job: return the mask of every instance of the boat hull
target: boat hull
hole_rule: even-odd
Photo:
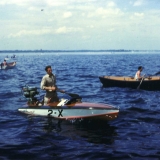
[[[55,106],[51,104],[48,106],[29,106],[17,109],[21,112],[30,115],[37,116],[52,117],[58,119],[82,119],[91,118],[111,120],[117,118],[119,111],[117,108],[110,105],[97,104],[93,103],[87,103],[83,102],[81,103],[77,103],[69,105],[59,106]]]
[[[16,62],[9,62],[11,63],[7,63],[7,65],[3,66],[2,64],[0,67],[2,69],[11,69],[15,67],[16,66]]]
[[[154,90],[152,91],[160,90],[160,77],[157,76],[153,77],[145,78],[142,82],[141,84],[141,81],[138,81],[131,77],[118,77],[106,76],[102,76],[98,78],[100,79],[100,81],[103,85],[103,87],[117,87],[128,88],[137,89],[139,85],[139,89],[146,90]]]

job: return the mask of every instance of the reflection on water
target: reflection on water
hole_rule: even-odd
[[[110,124],[106,122],[108,121],[87,119],[75,120],[55,120],[55,119],[50,117],[41,119],[43,118],[38,117],[28,116],[29,121],[33,123],[34,123],[34,128],[35,126],[37,127],[36,129],[37,131],[38,129],[41,133],[42,131],[48,134],[51,133],[57,134],[61,136],[63,136],[72,140],[80,139],[89,143],[101,144],[105,144],[108,145],[113,143],[114,141],[114,137],[118,136],[117,135],[116,131],[116,127],[110,125]],[[28,129],[31,130],[33,124],[29,123]],[[40,131],[40,127],[42,130]]]

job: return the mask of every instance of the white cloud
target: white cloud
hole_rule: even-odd
[[[16,33],[12,33],[8,36],[9,38],[12,37],[17,37],[28,36],[32,35],[33,36],[37,35],[35,36],[42,35],[51,33],[53,32],[49,29],[42,29],[40,30],[22,30]]]
[[[94,25],[88,25],[90,26],[86,26],[89,28],[94,28]]]
[[[143,4],[143,0],[138,0],[134,2],[133,6],[141,6]]]
[[[106,31],[111,32],[115,31],[115,28],[111,28]]]
[[[37,36],[49,34],[65,34],[75,32],[80,32],[84,31],[80,28],[68,27],[65,26],[61,27],[55,30],[51,28],[47,28],[36,30],[22,30],[15,33],[8,34],[10,35],[8,36],[9,38],[14,37],[12,38],[16,37],[31,36]]]
[[[124,12],[119,8],[114,6],[117,6],[114,3],[110,2],[110,5],[105,6],[105,5],[102,7],[101,7],[98,5],[93,7],[93,6],[89,8],[86,7],[84,11],[83,9],[83,15],[85,19],[88,18],[91,20],[91,19],[95,21],[96,20],[101,21],[103,19],[108,18],[119,17],[124,15]]]
[[[64,18],[68,18],[72,16],[72,13],[70,12],[65,12],[63,15]]]
[[[136,12],[134,13],[130,16],[131,21],[132,20],[137,21],[137,23],[139,23],[139,19],[144,18],[145,14],[143,13]],[[149,17],[148,16],[148,18],[149,18]]]
[[[55,33],[60,34],[62,34],[74,32],[80,32],[83,30],[80,28],[68,27],[68,28],[65,26],[58,28],[55,32]]]
[[[65,33],[69,32],[65,26],[63,27],[61,27],[56,30],[56,33]]]
[[[21,6],[29,4],[33,4],[34,3],[35,5],[35,1],[37,3],[36,1],[28,0],[9,0],[11,1],[7,0],[1,0],[0,3],[0,5],[16,5]]]
[[[28,10],[33,11],[40,11],[40,9],[36,7],[31,6],[31,7],[28,8]]]
[[[116,15],[114,16],[118,15],[117,16],[123,15],[123,12],[118,8],[113,8],[115,9],[111,8],[106,9],[102,8],[98,8],[96,11],[96,14],[106,16],[111,16]]]
[[[58,0],[60,1],[56,0],[46,0],[46,4],[49,6],[65,6],[69,3],[66,1],[62,1]]]
[[[115,7],[116,5],[113,1],[109,1],[111,2],[108,2],[107,6],[110,7]]]
[[[144,13],[134,13],[135,16],[139,17],[143,17],[144,15]]]

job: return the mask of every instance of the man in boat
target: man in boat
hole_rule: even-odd
[[[3,66],[6,66],[7,64],[6,60],[4,58]]]
[[[3,66],[3,63],[1,63],[0,67],[1,65],[1,70]]]
[[[138,80],[142,80],[140,79],[145,78],[141,76],[141,71],[142,73],[143,68],[144,67],[140,66],[139,65],[138,70],[135,75],[135,79]]]
[[[57,91],[64,93],[65,91],[58,89],[56,85],[56,78],[54,74],[53,75],[51,66],[47,66],[46,65],[45,70],[47,74],[43,76],[42,81],[41,79],[41,83],[40,85],[41,89],[46,90],[46,93],[44,97],[44,104],[50,103],[53,102],[58,102],[59,100],[58,96],[57,95]]]
[[[1,69],[3,66],[7,66],[7,63],[5,59],[4,60],[1,64]]]

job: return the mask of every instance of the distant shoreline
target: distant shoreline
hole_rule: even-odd
[[[117,52],[132,52],[130,53],[139,52],[160,52],[160,50],[126,50],[122,49],[114,50],[44,50],[40,49],[42,50],[0,50],[0,53],[24,53],[28,52],[26,53],[31,52],[32,54],[32,52],[36,53],[35,52],[39,53],[48,52],[108,52],[112,53]]]

